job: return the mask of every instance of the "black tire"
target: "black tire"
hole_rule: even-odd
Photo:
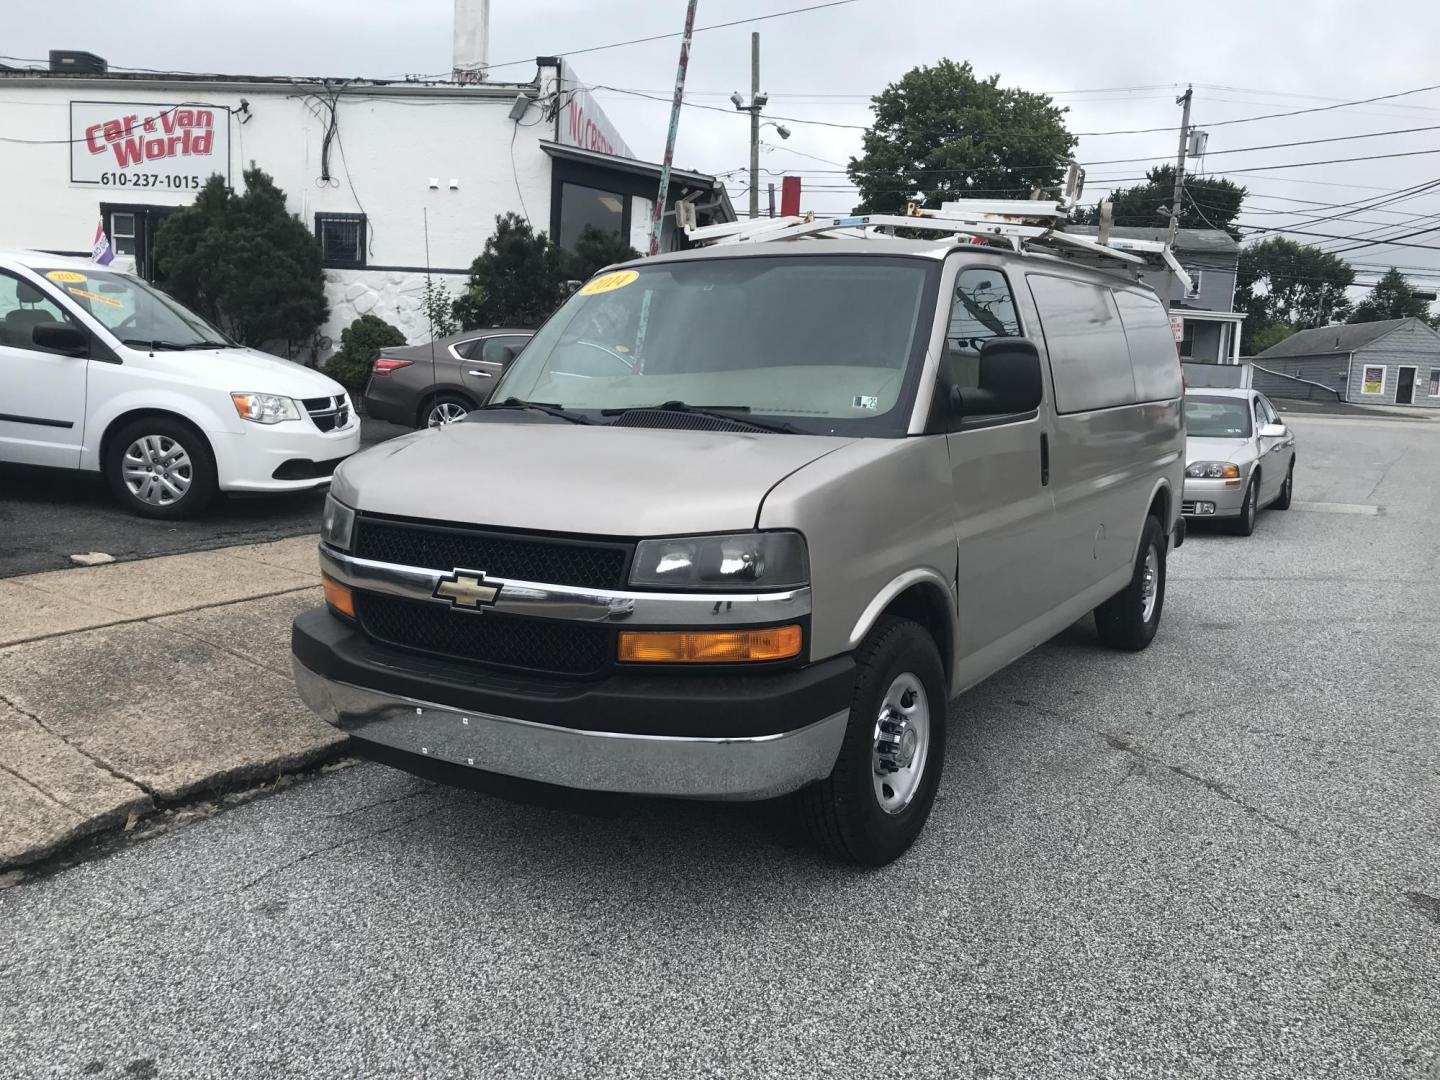
[[[198,430],[183,421],[168,416],[140,417],[128,423],[115,432],[108,445],[102,465],[104,476],[113,496],[130,512],[146,517],[171,520],[194,516],[204,511],[214,499],[218,486],[214,458],[208,443]],[[168,472],[156,474],[158,478],[189,481],[183,493],[176,498],[168,488],[156,496],[162,501],[150,501],[134,490],[127,483],[126,458],[132,447],[149,439],[167,459],[178,447],[189,464],[175,467],[173,476]],[[142,463],[148,469],[152,463],[147,457]]]
[[[1241,514],[1228,522],[1228,530],[1235,535],[1243,537],[1250,537],[1255,529],[1259,508],[1258,504],[1261,476],[1258,471],[1252,475],[1243,496]]]
[[[900,856],[912,845],[929,816],[943,768],[948,698],[943,666],[933,638],[919,624],[906,619],[887,617],[879,622],[856,652],[857,674],[846,732],[832,775],[798,793],[808,832],[819,847],[839,860],[870,866],[883,866]],[[910,801],[893,813],[882,807],[876,784],[876,740],[881,708],[887,692],[908,675],[922,686],[928,711],[928,743]]]
[[[455,422],[469,412],[476,408],[474,401],[460,394],[451,392],[442,392],[426,400],[418,411],[415,426],[419,429],[435,426],[431,422],[432,415],[444,407],[458,408],[463,415],[449,422]]]
[[[1148,516],[1143,529],[1131,581],[1122,591],[1095,609],[1094,614],[1099,638],[1106,646],[1125,651],[1137,652],[1146,648],[1154,638],[1160,624],[1165,596],[1166,566],[1166,543],[1163,528],[1155,517]],[[1154,601],[1148,617],[1146,613],[1146,580],[1147,556],[1153,552],[1155,557]]]
[[[1291,505],[1293,495],[1294,469],[1294,462],[1292,461],[1286,476],[1284,483],[1278,496],[1272,504],[1273,508],[1277,510],[1288,510]]]

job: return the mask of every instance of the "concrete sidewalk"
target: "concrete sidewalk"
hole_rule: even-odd
[[[275,542],[31,575],[0,581],[0,868],[42,859],[83,835],[127,825],[166,804],[200,793],[268,779],[338,752],[345,738],[308,712],[296,695],[289,674],[289,627],[296,612],[321,602],[314,535]]]

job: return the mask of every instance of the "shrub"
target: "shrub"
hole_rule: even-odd
[[[368,381],[373,363],[383,348],[406,344],[406,338],[400,330],[375,315],[363,314],[342,331],[339,351],[327,360],[324,366],[326,372],[346,387],[353,399],[358,399]]]

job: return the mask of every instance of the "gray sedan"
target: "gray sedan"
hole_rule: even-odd
[[[489,328],[466,331],[424,344],[383,349],[374,364],[364,397],[367,416],[415,427],[439,427],[463,418],[467,413],[488,400],[500,374],[535,332],[528,329]]]
[[[1246,537],[1253,532],[1258,511],[1266,506],[1287,510],[1292,502],[1295,449],[1294,434],[1281,422],[1272,404],[1261,394],[1251,389],[1197,388],[1186,392],[1187,456],[1182,511],[1191,520],[1225,519],[1231,531]]]

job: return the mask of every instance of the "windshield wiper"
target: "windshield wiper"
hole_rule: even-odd
[[[600,410],[602,416],[617,416],[633,411],[664,411],[709,417],[714,419],[729,420],[755,428],[778,433],[803,434],[804,430],[784,421],[762,421],[750,418],[751,407],[747,405],[726,405],[692,406],[680,400],[672,400],[656,405],[640,405]],[[745,414],[737,416],[730,414]]]
[[[498,403],[491,402],[479,407],[483,410],[491,410],[508,409],[537,411],[569,421],[576,424],[591,424],[591,420],[583,415],[567,410],[561,404],[523,401],[513,396]]]
[[[219,348],[225,346],[215,343],[202,341],[198,342],[180,343],[163,340],[151,339],[147,340],[137,339],[122,339],[123,344],[139,347],[146,348],[152,351],[181,351],[203,349]]]

